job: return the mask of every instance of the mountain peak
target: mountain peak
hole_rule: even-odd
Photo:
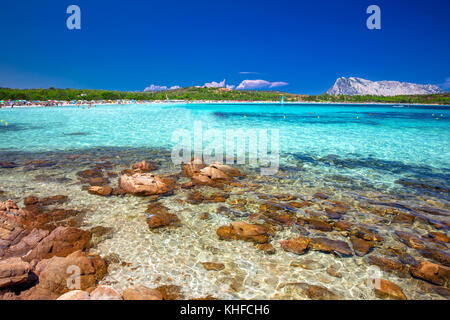
[[[444,93],[445,91],[435,85],[428,84],[426,85],[394,81],[372,81],[355,77],[339,77],[335,83],[326,93],[330,95],[373,95],[384,96],[407,95],[433,94],[440,93]]]

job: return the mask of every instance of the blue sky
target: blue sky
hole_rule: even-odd
[[[290,92],[311,94],[324,93],[340,76],[355,76],[373,80],[393,80],[443,85],[450,82],[450,18],[450,0],[417,1],[413,0],[307,1],[296,0],[258,1],[236,0],[218,1],[168,1],[110,1],[78,0],[38,1],[2,0],[0,4],[0,27],[2,31],[0,57],[0,86],[21,88],[58,87],[129,90],[136,91],[152,86],[190,86],[226,80],[226,84],[237,86],[245,80],[264,80],[266,87]],[[81,30],[68,30],[66,26],[66,8],[74,3],[81,8]],[[381,30],[369,30],[366,26],[366,8],[374,3],[381,8]]]

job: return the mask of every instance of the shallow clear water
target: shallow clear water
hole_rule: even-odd
[[[103,163],[110,164],[108,171],[117,173],[138,161],[147,160],[159,166],[156,174],[179,172],[180,168],[170,162],[171,138],[174,130],[182,128],[192,131],[195,121],[200,121],[204,129],[264,129],[275,128],[280,130],[280,171],[274,176],[261,177],[254,166],[238,166],[246,175],[244,182],[258,184],[255,188],[231,188],[230,199],[246,199],[245,213],[257,213],[262,200],[257,195],[292,194],[313,202],[312,210],[322,213],[328,201],[313,200],[312,195],[318,191],[328,194],[331,199],[346,202],[351,207],[344,220],[370,225],[386,238],[386,242],[370,254],[386,256],[388,247],[399,247],[399,242],[391,234],[396,230],[412,230],[421,236],[435,230],[427,218],[449,223],[450,157],[450,107],[419,107],[312,105],[262,105],[153,104],[116,106],[9,109],[0,109],[0,118],[9,123],[7,127],[0,125],[0,161],[15,161],[20,167],[0,170],[0,200],[12,199],[20,202],[27,195],[47,196],[66,193],[70,199],[66,207],[86,211],[83,229],[100,225],[113,228],[113,233],[91,250],[105,256],[113,254],[131,265],[112,264],[105,282],[121,290],[133,283],[154,286],[160,284],[180,285],[186,298],[196,298],[209,295],[219,298],[238,299],[272,298],[295,299],[308,298],[293,283],[303,282],[327,287],[343,298],[375,298],[374,293],[365,285],[369,264],[361,257],[343,258],[313,251],[301,256],[283,252],[278,240],[290,239],[306,232],[308,236],[320,236],[349,241],[336,231],[328,232],[279,228],[271,240],[277,252],[269,257],[249,243],[238,241],[219,241],[216,232],[217,228],[234,220],[252,221],[245,217],[229,217],[216,213],[218,205],[232,207],[230,203],[192,205],[184,202],[189,191],[179,189],[174,195],[159,200],[181,219],[181,227],[150,231],[146,223],[147,199],[130,196],[105,198],[91,195],[81,188],[75,172]],[[402,205],[410,208],[432,207],[445,213],[439,216],[411,210],[418,218],[413,225],[392,223],[392,217],[374,215],[371,209],[391,207],[401,211]],[[383,277],[400,285],[408,298],[425,299],[443,299],[440,295],[423,289],[421,281],[385,273]],[[205,270],[200,263],[208,261],[225,263],[225,269],[219,272]],[[291,263],[310,259],[315,261],[313,268],[292,267]],[[324,272],[330,265],[342,273],[342,278],[335,278]],[[413,249],[400,245],[408,253],[421,262],[422,257]],[[32,164],[29,160],[46,160],[50,165]],[[210,220],[199,219],[202,212],[210,212]],[[206,194],[217,192],[204,187],[200,191]],[[111,186],[117,185],[117,178],[111,178]]]

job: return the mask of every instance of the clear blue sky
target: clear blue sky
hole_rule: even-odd
[[[42,1],[1,0],[0,7],[1,48],[0,53],[0,86],[21,88],[60,87],[130,90],[142,90],[152,84],[163,86],[193,86],[226,79],[226,83],[236,85],[247,79],[290,83],[278,89],[290,92],[314,94],[325,92],[339,76],[355,76],[373,80],[394,80],[421,83],[444,84],[450,76],[450,1],[446,0],[359,0],[270,1],[228,0],[117,1],[74,0]],[[366,25],[366,7],[376,3],[381,9],[382,30],[367,30]],[[66,9],[71,3],[81,7],[81,30],[67,30],[66,25]],[[254,72],[259,74],[243,74],[239,72]]]

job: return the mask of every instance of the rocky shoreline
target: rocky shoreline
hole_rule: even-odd
[[[193,159],[176,172],[154,174],[158,166],[146,161],[141,161],[118,173],[106,162],[78,172],[76,176],[85,193],[107,201],[113,197],[139,197],[147,202],[147,209],[138,214],[145,216],[148,232],[164,233],[184,226],[185,221],[169,203],[192,209],[198,220],[207,222],[214,216],[223,217],[216,230],[207,230],[216,237],[217,246],[242,242],[250,244],[266,258],[283,254],[292,259],[288,267],[295,270],[318,270],[329,279],[341,279],[343,274],[332,265],[326,266],[314,259],[309,259],[313,255],[330,255],[335,262],[350,259],[381,269],[384,275],[392,275],[413,284],[418,291],[449,299],[450,257],[448,248],[449,212],[446,207],[410,207],[406,210],[393,203],[353,203],[335,199],[324,191],[308,195],[295,193],[265,192],[262,182],[247,176],[235,168],[217,163],[207,165],[198,159]],[[65,204],[70,201],[70,195],[40,197],[25,194],[22,207],[10,199],[0,204],[0,299],[55,299],[96,300],[185,299],[188,282],[185,288],[175,285],[154,283],[152,288],[136,283],[121,290],[103,282],[112,264],[127,267],[128,262],[109,255],[102,256],[96,253],[96,246],[106,238],[111,230],[100,225],[86,229],[82,227],[85,212],[67,208]],[[276,292],[266,298],[277,299],[303,298],[308,299],[342,299],[349,298],[313,280],[306,282],[275,282]],[[410,299],[403,286],[389,278],[370,278],[376,285],[367,289],[381,299]],[[226,273],[230,266],[227,262],[206,260],[200,262],[206,273]],[[78,266],[81,272],[80,287],[71,291],[67,284],[72,279],[67,270],[71,266]],[[239,293],[245,279],[232,278],[228,290]],[[20,166],[12,162],[1,162],[2,168],[8,170]],[[188,298],[211,299],[221,295],[218,291],[217,295],[197,296]],[[359,215],[369,217],[372,224],[354,218]],[[214,205],[215,211],[203,211],[203,206]],[[358,285],[367,286],[365,276]],[[393,232],[385,230],[386,226],[394,226]],[[45,166],[44,162],[34,162],[35,166]]]

